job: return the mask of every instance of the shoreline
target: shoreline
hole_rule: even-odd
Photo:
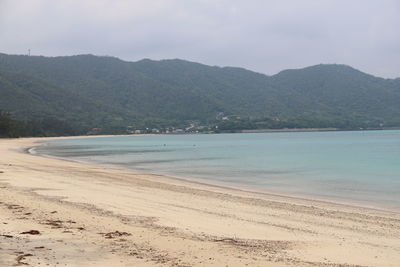
[[[400,130],[400,127],[385,127],[381,128],[375,128],[351,129],[329,128],[298,128],[276,129],[263,129],[245,130],[241,130],[237,133],[274,133],[295,132],[343,132],[364,131],[379,131],[386,130],[384,131],[395,130]]]
[[[118,170],[123,170],[131,172],[136,175],[148,175],[160,177],[168,179],[212,187],[253,194],[257,194],[286,199],[291,199],[300,201],[315,202],[346,207],[350,207],[362,209],[371,210],[400,214],[400,207],[391,206],[382,204],[362,201],[357,201],[349,199],[343,199],[331,197],[320,197],[310,194],[297,194],[280,191],[261,189],[256,189],[254,186],[237,183],[231,183],[220,181],[194,177],[184,176],[180,176],[169,174],[146,172],[139,171],[134,169],[111,164],[103,164],[82,160],[78,160],[37,153],[38,152],[31,153],[31,151],[40,146],[46,145],[46,140],[38,142],[37,145],[30,147],[24,149],[24,152],[30,154],[41,157],[50,158],[60,160],[110,168]],[[122,137],[125,135],[107,135],[105,136],[79,136],[76,138],[71,137],[67,139],[95,138],[97,137],[101,138],[106,137]],[[58,139],[56,136],[56,140],[66,139],[64,138]],[[146,136],[144,135],[136,135],[139,136]]]
[[[22,149],[50,139],[33,138],[29,139],[0,140],[0,216],[2,224],[0,230],[0,264],[5,266],[26,263],[33,265],[42,264],[72,266],[289,266],[395,266],[400,260],[400,215],[390,212],[296,198],[242,191],[230,188],[212,186],[164,176],[152,175],[86,163],[80,163],[28,154]]]

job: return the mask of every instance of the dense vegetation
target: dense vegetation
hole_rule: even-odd
[[[11,125],[16,129],[10,136],[43,135],[66,135],[85,134],[93,128],[100,129],[95,133],[125,133],[127,129],[153,129],[184,128],[190,125],[203,126],[198,129],[213,129],[217,128],[221,131],[229,131],[243,129],[329,127],[342,128],[370,128],[400,126],[400,79],[383,79],[366,74],[345,65],[319,65],[297,70],[287,70],[272,76],[268,76],[243,69],[227,67],[223,68],[209,66],[181,60],[174,60],[126,62],[116,58],[85,55],[66,57],[54,57],[20,56],[0,54],[0,109],[11,114],[2,112],[2,117],[12,121]]]

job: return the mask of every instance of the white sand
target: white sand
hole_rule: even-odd
[[[354,266],[400,266],[400,215],[394,213],[292,198],[255,194],[175,180],[160,176],[138,174],[128,171],[41,157],[22,153],[20,149],[34,145],[38,138],[24,139],[0,139],[0,267],[26,263],[35,266],[168,266]],[[20,233],[37,229],[41,234],[36,235]]]

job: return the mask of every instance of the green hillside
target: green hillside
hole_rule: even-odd
[[[400,79],[383,79],[366,74],[345,65],[319,65],[297,70],[286,70],[272,76],[268,76],[239,68],[225,67],[216,67],[180,60],[168,60],[154,61],[145,59],[137,62],[126,62],[116,58],[87,55],[64,57],[21,56],[0,54],[0,110],[10,112],[13,118],[20,121],[57,120],[69,125],[73,130],[65,134],[82,134],[94,127],[102,128],[104,132],[124,132],[127,126],[131,126],[135,129],[172,126],[183,127],[194,121],[201,125],[219,125],[222,115],[229,118],[229,125],[234,124],[236,128],[283,127],[332,127],[345,128],[395,126],[400,126]],[[273,119],[281,123],[269,124]]]

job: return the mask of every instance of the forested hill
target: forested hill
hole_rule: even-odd
[[[383,79],[366,74],[345,65],[318,65],[302,69],[286,70],[272,76],[268,76],[239,68],[210,66],[181,60],[168,60],[154,61],[145,59],[137,62],[127,62],[111,57],[101,57],[89,55],[61,57],[21,56],[0,54],[0,110],[10,112],[15,119],[39,124],[49,120],[57,121],[69,129],[65,134],[82,134],[94,127],[102,129],[106,132],[124,132],[129,125],[136,129],[175,126],[183,127],[194,122],[198,125],[217,125],[224,116],[224,125],[241,128],[274,127],[333,127],[344,128],[365,127],[400,126],[400,79]],[[60,132],[50,132],[47,134],[60,134]]]

